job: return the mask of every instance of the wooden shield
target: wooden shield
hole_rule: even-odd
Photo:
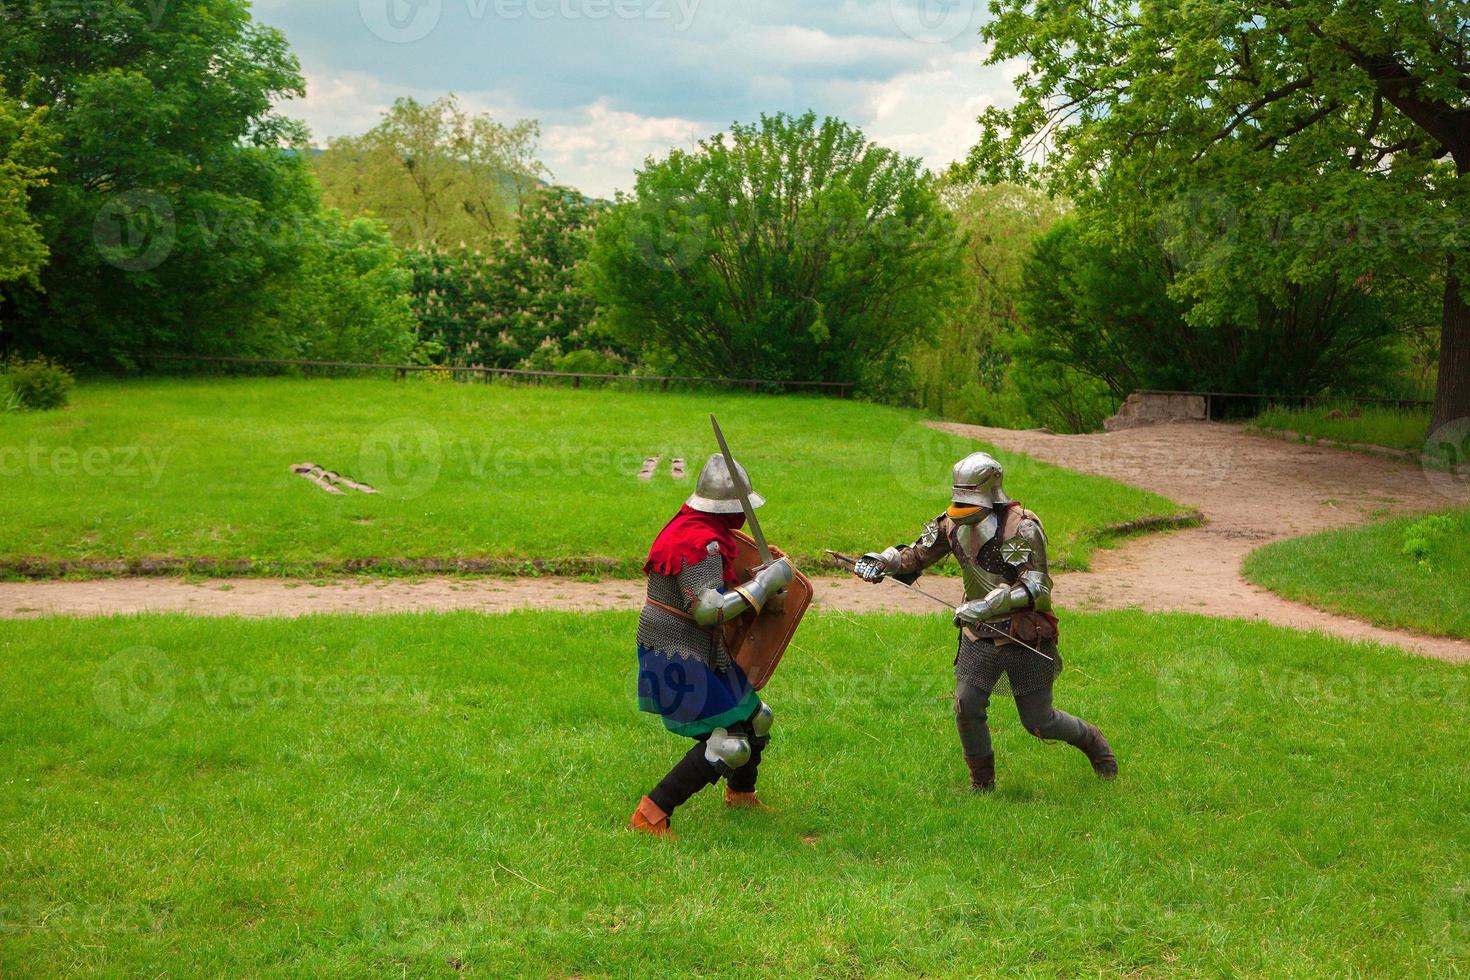
[[[784,594],[784,603],[774,600],[768,602],[765,610],[758,615],[748,611],[722,627],[727,648],[756,691],[763,688],[777,667],[811,601],[813,592],[811,582],[798,570]],[[754,540],[737,530],[735,537],[739,547],[734,564],[738,581],[748,581],[761,562]],[[783,557],[781,550],[771,547],[774,557]]]

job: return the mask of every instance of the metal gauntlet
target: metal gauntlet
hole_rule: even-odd
[[[794,577],[794,569],[788,558],[782,557],[761,569],[752,579],[723,593],[712,589],[706,590],[699,598],[691,612],[697,623],[703,626],[715,626],[734,618],[751,608],[758,613],[772,596],[789,585]]]

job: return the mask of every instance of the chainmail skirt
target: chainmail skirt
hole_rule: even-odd
[[[1061,672],[1062,660],[1055,640],[1043,640],[1036,647],[1055,659],[1050,662],[1015,642],[999,645],[989,639],[970,640],[961,632],[955,666],[956,683],[967,683],[991,694],[1021,696],[1049,687]]]

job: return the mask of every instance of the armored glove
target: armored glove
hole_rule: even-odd
[[[853,566],[854,574],[865,581],[871,583],[881,582],[887,574],[887,563],[883,555],[869,552],[863,555]]]

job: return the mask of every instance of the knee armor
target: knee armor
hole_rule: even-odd
[[[739,768],[749,761],[751,754],[751,744],[749,739],[742,735],[732,734],[723,728],[716,728],[707,739],[704,758],[723,773]]]
[[[772,727],[774,718],[773,712],[769,705],[763,702],[752,716],[750,720],[754,734],[758,738],[767,738]]]

